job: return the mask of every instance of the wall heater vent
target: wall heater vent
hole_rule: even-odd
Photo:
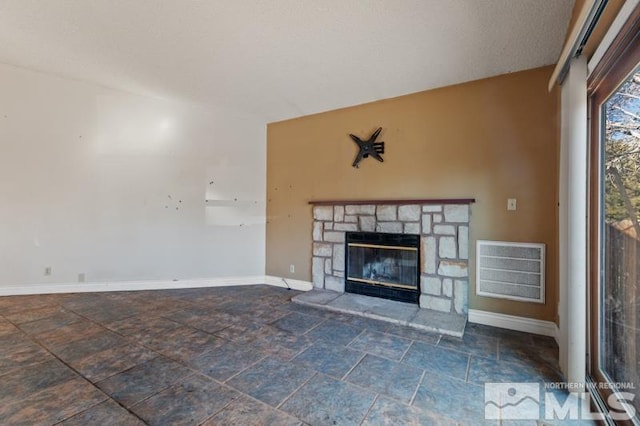
[[[545,297],[545,245],[536,243],[523,243],[477,240],[477,259],[476,290],[477,295],[483,296],[540,303],[544,303]]]

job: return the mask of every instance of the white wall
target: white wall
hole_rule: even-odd
[[[161,280],[256,275],[264,275],[265,247],[266,125],[257,117],[227,110],[203,109],[183,104],[140,96],[0,64],[0,287],[7,286],[78,282],[78,273],[85,273],[87,281]],[[45,267],[52,267],[52,276],[44,276]]]

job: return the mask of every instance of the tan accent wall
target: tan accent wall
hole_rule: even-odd
[[[267,199],[266,274],[311,281],[312,212],[308,200],[335,199],[474,198],[478,201],[471,206],[470,243],[470,308],[555,321],[557,316],[557,206],[559,134],[558,129],[558,96],[556,92],[548,93],[546,86],[553,67],[544,67],[280,122],[269,124],[267,130]],[[547,297],[544,305],[475,296],[475,242],[481,239],[547,243]],[[379,126],[383,128],[380,139],[385,141],[384,164],[370,158],[362,161],[359,169],[350,166],[358,150],[347,134],[353,133],[366,139]],[[507,198],[517,198],[517,212],[506,211]],[[295,273],[289,273],[291,264],[295,265]]]

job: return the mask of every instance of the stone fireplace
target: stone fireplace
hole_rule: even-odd
[[[312,201],[313,208],[313,227],[312,272],[314,288],[345,292],[345,249],[347,232],[415,235],[419,240],[419,271],[418,300],[420,307],[443,312],[466,315],[468,307],[468,271],[470,202],[474,199],[448,200],[356,201]]]

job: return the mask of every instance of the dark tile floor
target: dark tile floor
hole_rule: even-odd
[[[561,380],[557,366],[557,348],[550,338],[468,324],[464,339],[440,336],[373,320],[306,307],[289,301],[297,292],[264,285],[202,289],[0,297],[0,425],[37,424],[96,425],[185,424],[226,425],[320,425],[483,424],[484,412],[484,382],[555,382]]]

